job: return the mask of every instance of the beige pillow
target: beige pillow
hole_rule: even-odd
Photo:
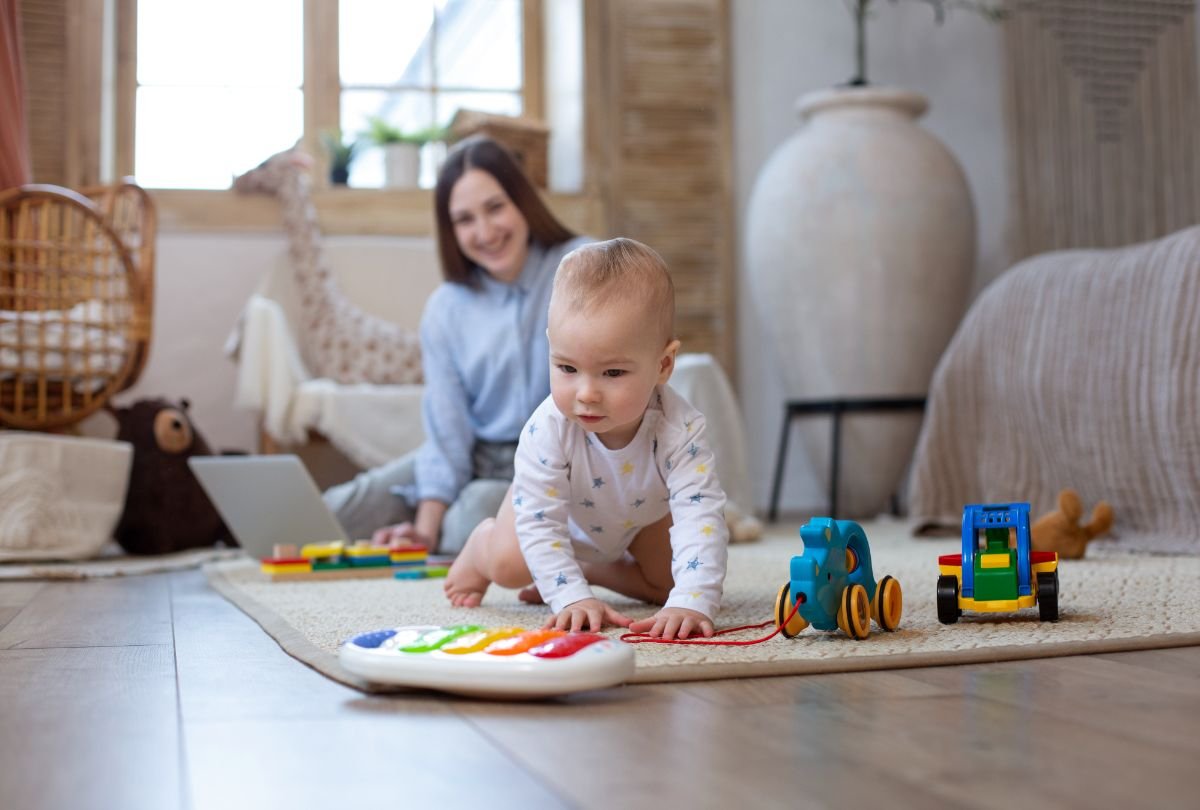
[[[92,557],[109,541],[123,510],[132,458],[132,446],[126,442],[21,432],[0,431],[0,561],[17,560],[82,559]]]

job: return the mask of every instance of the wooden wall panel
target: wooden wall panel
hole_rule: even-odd
[[[1004,26],[1007,61],[1008,120],[1014,192],[1013,254],[1018,258],[1063,248],[1120,246],[1160,237],[1200,221],[1200,94],[1197,83],[1196,0],[1018,0]]]
[[[37,182],[62,184],[66,182],[66,154],[67,132],[63,124],[66,119],[69,100],[67,45],[67,24],[69,0],[21,0],[21,22],[25,65],[26,95],[33,180]]]
[[[677,291],[677,328],[685,351],[712,352],[731,375],[735,373],[734,306],[732,291],[733,241],[729,83],[728,2],[724,0],[602,0],[588,3],[588,95],[590,188],[604,199],[609,234],[635,238],[659,250],[671,268]]]
[[[33,181],[78,187],[95,184],[100,181],[100,126],[103,66],[102,55],[104,0],[21,0],[21,19]]]

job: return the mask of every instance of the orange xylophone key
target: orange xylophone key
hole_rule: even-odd
[[[498,641],[484,649],[485,653],[493,655],[514,655],[526,652],[532,648],[543,644],[552,639],[566,635],[565,631],[557,630],[537,630],[526,632],[514,637]]]

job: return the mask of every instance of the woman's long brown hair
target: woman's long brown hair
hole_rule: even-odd
[[[475,264],[466,257],[459,246],[449,212],[449,199],[455,183],[470,169],[479,169],[493,176],[527,221],[531,238],[549,248],[576,236],[552,214],[512,154],[498,142],[485,136],[473,136],[458,143],[450,150],[440,171],[435,191],[435,208],[438,237],[438,246],[443,275],[448,282],[476,286]]]

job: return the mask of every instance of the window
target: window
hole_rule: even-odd
[[[139,0],[137,7],[137,37],[134,170],[141,185],[154,188],[228,189],[231,177],[295,142],[303,132],[304,119],[303,0],[208,0],[204,3],[181,3],[176,0]]]
[[[163,0],[136,0],[136,84],[133,107],[133,166],[129,167],[146,187],[181,189],[226,189],[234,176],[300,139],[315,153],[320,133],[340,129],[347,140],[361,136],[374,116],[407,133],[447,125],[459,107],[516,115],[528,109],[527,97],[540,98],[540,80],[526,82],[526,65],[540,65],[541,38],[524,36],[532,18],[539,32],[541,0],[247,0],[207,0],[202,4]],[[352,168],[351,186],[370,188],[383,185],[383,152],[364,143]],[[438,155],[436,143],[423,148],[420,185],[432,186]]]
[[[460,107],[517,116],[523,112],[522,8],[520,0],[406,0],[341,0],[339,11],[340,130],[351,137],[368,129],[372,118],[377,118],[399,131],[413,133],[446,126]],[[368,148],[352,163],[351,186],[379,186],[385,184],[382,151]],[[430,144],[422,149],[421,186],[432,186],[435,176],[438,144]]]

